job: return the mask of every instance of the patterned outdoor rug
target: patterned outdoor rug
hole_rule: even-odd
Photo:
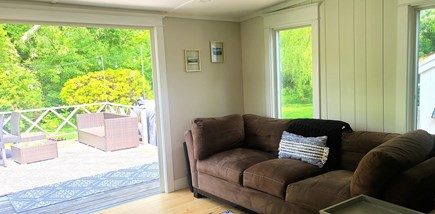
[[[136,167],[128,168],[97,175],[77,179],[55,184],[44,186],[9,194],[7,197],[14,208],[16,212],[22,212],[67,201],[107,191],[114,189],[159,179],[159,167],[157,162]]]

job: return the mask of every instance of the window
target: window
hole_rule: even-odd
[[[278,91],[279,97],[278,101],[280,109],[279,116],[282,118],[313,118],[313,102],[312,73],[312,26],[304,26],[306,27],[301,27],[277,31],[277,47],[279,55],[277,58],[278,62]]]
[[[320,118],[319,64],[318,6],[317,4],[309,5],[288,9],[273,13],[264,15],[266,54],[266,92],[268,116],[282,118]]]
[[[417,59],[418,59],[416,68],[417,72],[415,73],[416,77],[415,98],[416,112],[415,110],[416,126],[417,129],[423,129],[435,135],[435,99],[434,95],[435,87],[435,14],[435,8],[424,9],[417,12]]]

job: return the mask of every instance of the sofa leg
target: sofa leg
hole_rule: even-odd
[[[199,193],[194,189],[193,193],[195,198],[203,198],[204,196]]]

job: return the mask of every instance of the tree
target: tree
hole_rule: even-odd
[[[106,101],[114,103],[118,103],[128,105],[133,105],[140,96],[145,92],[144,98],[153,99],[153,96],[151,88],[147,81],[145,81],[145,89],[143,89],[142,76],[138,70],[122,69],[116,70],[108,69],[110,70],[102,71],[92,72],[85,75],[68,80],[64,85],[60,94],[60,98],[69,105],[78,104],[102,102]]]
[[[19,109],[33,108],[41,106],[41,95],[40,84],[36,79],[34,74],[20,66],[17,52],[7,35],[4,25],[0,25],[0,47],[0,111],[9,111]]]
[[[39,28],[28,25],[6,25],[11,32],[9,36],[17,48],[20,56],[22,65],[36,74],[36,78],[40,82],[43,96],[44,107],[65,105],[59,94],[63,86],[69,79],[84,75],[90,72],[100,71],[104,69],[112,69],[123,68],[137,70],[142,70],[141,61],[144,61],[144,67],[145,79],[151,80],[151,57],[149,39],[149,30],[112,29],[102,28],[69,27],[67,26],[43,26]],[[28,38],[23,41],[23,37]],[[142,56],[141,49],[143,50]]]
[[[312,59],[311,28],[307,27],[288,30],[280,31],[280,52],[282,85],[284,94],[291,98],[286,102],[300,103],[312,103],[312,67]]]
[[[420,14],[419,43],[419,57],[421,57],[432,53],[435,52],[435,9],[425,9],[427,10],[422,10]]]

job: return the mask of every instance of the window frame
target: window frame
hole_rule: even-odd
[[[396,89],[396,124],[395,131],[401,133],[417,129],[417,75],[418,65],[417,26],[417,18],[420,10],[435,7],[435,3],[431,0],[399,0],[398,5],[398,17],[397,21],[398,25],[397,36],[397,66]]]
[[[418,57],[419,53],[419,38],[420,18],[420,14],[422,10],[429,9],[434,9],[435,11],[435,4],[431,5],[433,6],[415,7],[414,17],[415,37],[414,43],[415,47],[415,51],[414,53],[415,57],[414,60],[414,65],[413,78],[412,80],[414,85],[413,86],[412,91],[413,99],[413,104],[412,108],[413,112],[412,123],[412,128],[413,130],[417,129],[421,129],[421,127],[418,127],[418,110],[418,102],[420,94],[418,89],[419,85],[418,79],[419,73],[419,60],[420,58]]]
[[[279,50],[276,45],[278,41],[278,32],[282,30],[310,26],[312,30],[312,79],[313,101],[313,118],[321,118],[320,111],[320,77],[319,36],[319,5],[316,3],[294,8],[287,9],[263,15],[264,19],[265,47],[265,54],[266,58],[265,62],[266,82],[266,90],[267,112],[268,116],[280,118],[281,116],[280,96],[279,65]]]
[[[152,68],[154,88],[154,94],[156,106],[157,132],[158,149],[161,190],[163,192],[171,192],[175,190],[176,185],[173,171],[172,148],[170,140],[170,135],[171,131],[170,126],[168,96],[166,75],[166,66],[163,25],[164,13],[124,9],[117,9],[96,7],[78,6],[60,5],[37,2],[27,2],[24,4],[21,2],[5,1],[7,2],[0,2],[0,23],[19,24],[32,24],[55,25],[86,27],[126,28],[131,29],[145,29],[150,31]]]

